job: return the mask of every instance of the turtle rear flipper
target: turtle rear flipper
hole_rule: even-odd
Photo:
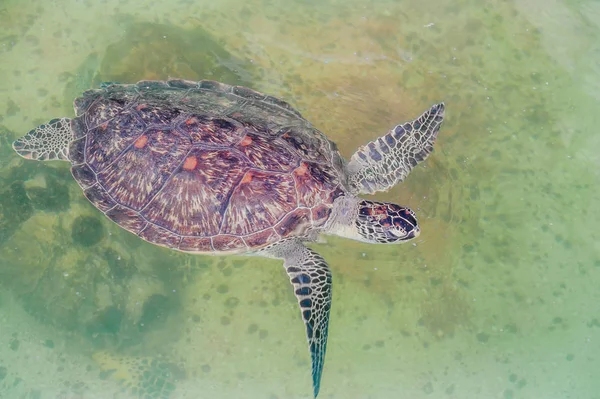
[[[332,278],[330,269],[326,261],[316,252],[306,247],[299,240],[286,240],[268,247],[257,254],[273,258],[284,259],[284,267],[292,284],[298,301],[305,326],[312,363],[313,394],[316,399],[320,389],[321,379],[325,357],[327,343],[332,293]]]
[[[43,161],[58,160],[69,161],[68,152],[69,143],[74,139],[70,125],[71,118],[52,119],[48,124],[40,125],[22,137],[13,142],[13,149],[23,158]]]

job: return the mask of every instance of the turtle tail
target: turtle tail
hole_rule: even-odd
[[[24,136],[14,141],[12,145],[14,150],[23,158],[42,161],[59,160],[69,161],[68,151],[69,145],[73,139],[73,135],[70,124],[71,119],[67,118],[53,119],[49,123],[41,125],[32,130]]]

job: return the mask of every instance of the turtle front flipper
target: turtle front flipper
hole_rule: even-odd
[[[31,131],[24,136],[14,141],[12,145],[14,150],[23,158],[43,161],[58,160],[69,161],[68,152],[69,145],[73,139],[73,135],[70,124],[71,120],[68,118],[52,119],[48,124],[41,125]]]
[[[432,152],[434,143],[444,117],[445,105],[441,103],[433,106],[414,121],[398,125],[387,134],[358,149],[351,159],[347,166],[347,171],[350,185],[355,193],[366,194],[372,194],[378,191],[386,191],[398,183],[404,180],[415,165],[426,158]]]
[[[306,331],[312,363],[313,394],[316,399],[319,392],[321,378],[326,350],[330,309],[331,305],[332,281],[331,273],[327,263],[319,254],[306,247],[299,240],[289,240],[274,245],[265,249],[263,255],[270,257],[284,259],[284,267],[289,277],[300,306],[301,314],[306,327]]]

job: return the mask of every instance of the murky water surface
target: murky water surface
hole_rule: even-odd
[[[417,210],[423,233],[414,243],[401,246],[376,246],[335,238],[313,246],[330,262],[334,277],[334,298],[327,356],[320,397],[345,399],[388,398],[599,398],[600,340],[599,157],[600,141],[600,3],[591,0],[445,1],[211,1],[145,2],[140,1],[8,0],[0,5],[0,398],[311,398],[310,365],[297,305],[280,262],[260,259],[191,256],[155,247],[120,229],[87,202],[64,163],[29,163],[14,155],[9,142],[52,117],[73,116],[72,101],[79,93],[104,81],[134,82],[143,79],[214,79],[247,86],[286,99],[334,141],[347,158],[358,147],[443,99],[448,114],[433,155],[399,186],[375,198],[407,204]]]

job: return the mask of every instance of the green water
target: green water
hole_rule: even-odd
[[[417,211],[423,233],[414,243],[401,246],[375,246],[334,238],[313,246],[332,264],[334,287],[329,342],[320,398],[352,399],[423,398],[600,398],[600,271],[599,224],[600,3],[592,0],[444,1],[181,1],[177,2],[4,0],[0,5],[0,398],[311,398],[310,363],[297,304],[279,261],[191,256],[155,247],[116,227],[86,201],[65,164],[26,162],[11,152],[10,141],[53,117],[73,116],[71,101],[80,92],[100,82],[166,78],[215,79],[240,84],[286,99],[338,144],[344,156],[396,124],[411,119],[437,101],[445,100],[448,114],[432,156],[401,185],[375,198],[407,204]]]

